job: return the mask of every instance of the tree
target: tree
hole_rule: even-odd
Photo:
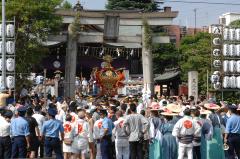
[[[188,75],[188,71],[198,71],[199,75],[198,77],[199,79],[199,83],[198,81],[199,87],[199,92],[203,93],[203,91],[206,91],[207,75],[207,70],[211,71],[211,35],[208,33],[199,32],[201,33],[198,33],[194,36],[187,36],[182,39],[180,49],[180,66],[182,73],[182,79],[183,81],[187,81]]]
[[[156,11],[158,10],[158,6],[157,3],[151,0],[108,0],[108,4],[106,6],[107,9],[112,10],[135,10],[137,9],[147,11]]]
[[[15,16],[16,22],[15,28],[16,32],[16,73],[27,73],[31,72],[33,66],[38,64],[44,56],[48,52],[48,48],[42,44],[47,40],[49,33],[57,32],[61,25],[61,17],[54,14],[57,7],[61,4],[62,0],[40,0],[42,1],[36,0],[8,0],[6,3],[6,11],[7,19],[13,19]]]
[[[64,1],[64,2],[61,6],[62,9],[72,9],[72,4],[67,1]]]
[[[175,46],[174,44],[169,43],[167,44],[154,44],[153,47],[153,69],[155,74],[163,73],[166,68],[178,68],[178,62],[179,56],[178,51]]]
[[[232,21],[229,25],[230,27],[239,28],[240,26],[240,20],[234,20],[236,21]]]

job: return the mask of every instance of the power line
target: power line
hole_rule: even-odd
[[[165,2],[171,2],[178,3],[182,3],[197,4],[202,4],[217,5],[240,5],[240,3],[231,3],[217,2],[213,2],[199,1],[190,1],[176,0],[165,0]]]

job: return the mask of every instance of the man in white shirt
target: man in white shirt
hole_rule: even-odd
[[[114,127],[113,131],[113,135],[116,137],[115,144],[116,155],[116,159],[129,159],[129,147],[128,136],[125,132],[123,128],[124,119],[123,116],[122,111],[117,111],[116,114],[116,116],[118,120],[114,122],[115,127]]]
[[[84,77],[82,81],[82,93],[85,95],[87,95],[88,86],[88,82],[85,77]]]
[[[191,116],[191,110],[189,109],[185,109],[184,112],[184,117],[179,120],[175,125],[173,129],[172,134],[174,136],[178,139],[179,146],[178,151],[178,159],[184,159],[184,155],[186,151],[187,154],[187,158],[189,159],[193,159],[193,142],[194,136],[197,136],[201,130],[201,127],[195,122],[193,120]]]
[[[0,127],[0,158],[11,158],[11,153],[12,145],[10,135],[10,121],[13,115],[13,113],[9,110],[1,110],[1,115],[3,116],[0,116],[0,124],[1,122]]]
[[[41,132],[44,121],[45,123],[45,118],[41,113],[41,106],[37,105],[36,107],[35,105],[34,111],[35,113],[31,116],[34,118],[35,118],[38,124],[39,131]],[[43,157],[44,154],[43,149],[43,145],[41,142],[40,147],[40,157]],[[36,154],[38,154],[37,152]]]

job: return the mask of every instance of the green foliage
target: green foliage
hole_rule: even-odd
[[[79,36],[77,36],[79,31],[80,31],[81,26],[80,21],[80,12],[77,12],[76,16],[73,23],[71,24],[70,25],[70,30],[69,31],[73,38],[77,38]]]
[[[147,49],[151,49],[152,47],[152,31],[146,19],[143,19],[143,24],[145,35],[144,36],[144,40],[145,46]]]
[[[8,0],[6,3],[6,11],[7,19],[10,20],[15,17],[16,21],[16,73],[29,73],[34,65],[38,64],[44,56],[48,52],[47,48],[43,46],[42,42],[46,41],[47,37],[50,32],[57,32],[60,27],[61,22],[61,18],[54,14],[56,8],[61,4],[62,0],[40,0],[42,1],[36,0]]]
[[[63,9],[72,9],[72,4],[70,2],[66,1],[61,5],[62,10]]]
[[[112,10],[128,10],[143,9],[145,11],[154,11],[158,10],[158,7],[156,3],[150,0],[108,0],[108,4],[106,6],[107,9]]]
[[[210,70],[211,66],[211,54],[210,56],[211,48],[211,36],[209,33],[205,33],[199,32],[201,33],[198,33],[194,36],[187,36],[182,39],[180,49],[180,65],[182,73],[182,79],[183,81],[187,81],[188,73],[188,71],[198,71],[199,75],[199,91],[200,93],[206,91],[207,74],[207,70]]]
[[[240,102],[240,92],[223,92],[223,101],[227,101],[228,104],[234,104],[232,103],[236,104],[239,104]],[[218,102],[222,101],[222,92],[218,92],[217,91],[216,96]]]
[[[178,66],[178,61],[179,55],[178,51],[175,46],[174,44],[169,43],[167,44],[155,44],[154,43],[152,52],[153,54],[153,65],[154,73],[156,74],[163,73],[166,68],[177,68]]]
[[[240,28],[240,20],[234,20],[236,21],[232,21],[229,25],[231,27],[236,28]]]

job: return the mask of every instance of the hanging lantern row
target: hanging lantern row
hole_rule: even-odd
[[[221,39],[222,31],[222,26],[214,26],[212,29],[212,62],[213,74],[211,76],[211,83],[213,84],[213,88],[216,90],[218,90],[222,88],[221,79],[221,72],[218,70],[220,70],[222,66],[222,62],[220,58],[222,55],[222,47],[221,49],[222,41],[222,37]]]
[[[12,22],[8,21],[6,25],[6,32],[5,30],[6,41],[5,46],[3,46],[3,43],[1,39],[0,41],[0,90],[2,91],[8,89],[14,89],[15,87],[15,18]],[[4,62],[2,58],[3,51],[3,47],[7,48],[5,49],[6,57],[7,57]],[[3,24],[0,24],[0,38],[2,38],[3,34],[2,30]],[[3,71],[8,75],[7,77],[3,77],[2,75]],[[3,68],[3,63],[5,63],[6,67],[6,69],[5,70],[1,69]],[[3,80],[6,82],[6,86],[4,88],[3,84]],[[4,78],[5,78],[7,79],[3,79]]]
[[[240,76],[224,76],[223,79],[223,88],[227,88],[230,89],[228,88],[235,89],[240,89]]]
[[[223,39],[229,41],[229,40],[232,41],[240,41],[240,28],[235,28],[237,29],[231,28],[225,28],[223,32]]]
[[[240,73],[240,60],[237,61],[233,60],[227,61],[229,60],[224,60],[223,63],[223,72],[226,73]]]
[[[240,74],[240,60],[238,60],[240,56],[240,44],[237,43],[240,42],[240,28],[230,28],[224,27],[220,25],[217,25],[212,27],[212,62],[213,73],[211,76],[211,80],[214,89],[218,90],[222,88],[225,89],[240,89],[240,76],[236,76],[236,74]],[[228,59],[231,58],[231,60]]]
[[[104,55],[111,55],[113,57],[140,57],[141,55],[141,48],[131,48],[133,49],[127,48],[114,48],[98,47],[94,47],[80,46],[79,49],[79,55],[86,56],[98,56],[100,57]]]
[[[15,35],[15,28],[13,24],[7,24],[6,27],[6,34],[7,38],[13,38]],[[0,36],[1,38],[3,34],[2,31],[2,24],[0,24]]]

